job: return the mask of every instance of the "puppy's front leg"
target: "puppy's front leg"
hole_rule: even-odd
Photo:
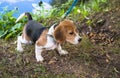
[[[65,55],[69,53],[67,51],[62,49],[60,44],[59,43],[57,47],[57,51],[58,51],[60,55]]]
[[[43,50],[40,46],[35,45],[35,55],[37,62],[42,62],[44,59],[41,54]]]

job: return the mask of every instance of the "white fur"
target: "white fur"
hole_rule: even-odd
[[[79,43],[79,39],[81,39],[81,38],[77,33],[76,36],[74,40],[74,44],[78,44]]]
[[[57,24],[53,24],[50,28],[47,34],[52,35],[53,35],[54,31],[54,26]]]
[[[44,60],[41,54],[43,50],[43,49],[48,50],[55,49],[57,46],[57,44],[52,37],[48,36],[47,37],[47,44],[44,46],[39,46],[35,45],[35,53],[36,59],[39,63],[39,61],[42,62]]]
[[[76,35],[76,36],[73,41],[67,39],[66,41],[67,41],[73,44],[78,44],[79,43],[79,39],[81,39],[81,38],[78,34],[77,32]]]
[[[23,13],[17,18],[16,23],[25,16],[25,13]]]
[[[57,49],[60,55],[64,55],[68,54],[68,52],[62,49],[60,44],[58,44]]]
[[[35,55],[37,62],[41,61],[41,63],[44,59],[41,54],[43,50],[42,51],[42,47],[35,45]]]
[[[23,50],[22,45],[22,43],[27,44],[31,44],[33,42],[25,40],[26,39],[21,37],[23,36],[18,36],[17,43],[17,50],[20,52],[24,51]]]
[[[17,43],[17,50],[20,52],[24,51],[23,50],[21,42],[22,39],[21,36],[18,36]]]

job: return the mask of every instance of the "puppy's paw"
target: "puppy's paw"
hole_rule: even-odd
[[[63,50],[59,51],[60,56],[61,55],[65,55],[69,53],[65,50]]]
[[[37,63],[38,62],[43,62],[44,58],[41,56],[36,56]]]
[[[23,48],[17,48],[17,51],[22,52],[24,51]]]

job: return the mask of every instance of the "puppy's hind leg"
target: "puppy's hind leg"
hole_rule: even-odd
[[[22,52],[23,52],[22,43],[23,39],[22,36],[18,36],[17,41],[17,51]]]
[[[32,42],[25,37],[23,36],[18,36],[17,43],[17,49],[20,53],[21,52],[23,51],[22,44],[22,43],[25,44],[32,44]]]

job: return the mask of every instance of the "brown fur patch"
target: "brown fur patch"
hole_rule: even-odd
[[[27,35],[25,29],[26,31],[26,24],[23,29],[22,39],[23,38],[25,38],[25,40],[30,41],[31,41],[29,37]]]
[[[62,26],[57,26],[57,27],[54,32],[54,36],[57,42],[59,43],[63,43],[65,40],[66,39],[64,27]]]
[[[40,37],[36,42],[37,46],[44,46],[47,42],[47,37],[48,29],[47,29],[43,31]]]
[[[59,43],[63,43],[66,39],[66,41],[73,42],[77,33],[76,29],[77,31],[77,29],[73,22],[74,21],[69,20],[65,20],[61,22],[60,23],[57,27],[56,27],[54,32],[54,36],[57,42],[58,41]]]

